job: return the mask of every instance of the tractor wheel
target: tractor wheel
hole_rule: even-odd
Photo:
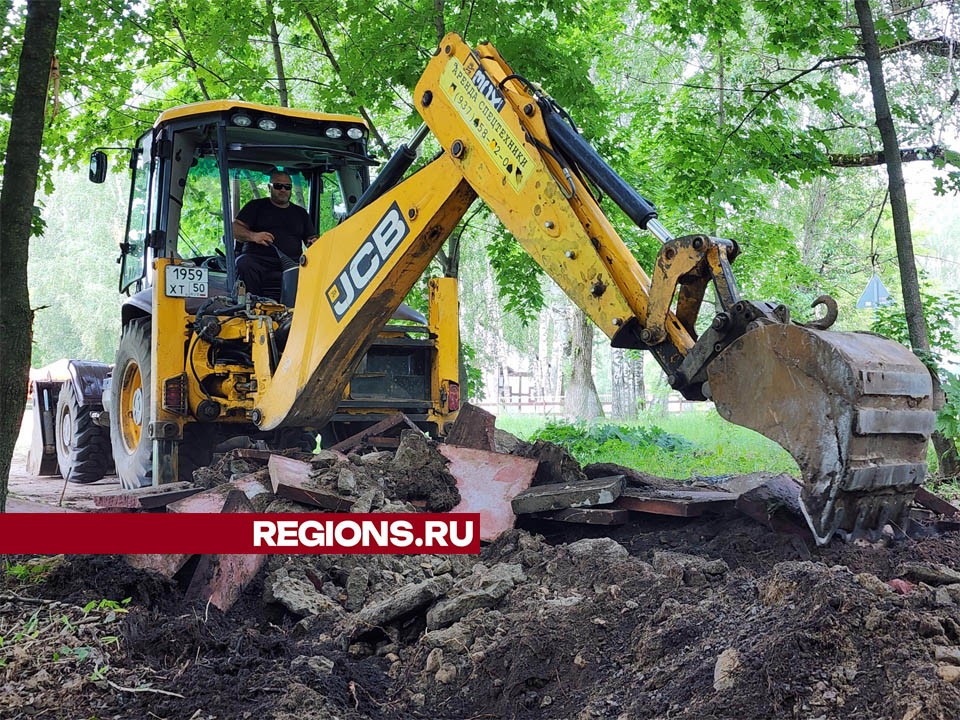
[[[149,423],[153,389],[151,371],[151,330],[149,317],[131,321],[127,327],[118,347],[113,375],[110,415],[112,445],[117,474],[123,488],[133,489],[152,485],[152,460],[153,442],[148,436],[147,428]],[[211,424],[196,423],[189,425],[178,445],[178,471],[180,480],[192,481],[193,470],[209,463],[219,437],[218,426]]]
[[[59,395],[56,414],[56,449],[58,463],[61,475],[70,482],[84,484],[97,482],[111,469],[111,451],[109,435],[106,429],[95,424],[91,415],[91,408],[82,405],[72,382],[68,380],[62,385]]]
[[[149,318],[139,318],[131,321],[125,329],[117,350],[112,386],[110,414],[110,431],[113,454],[120,483],[126,490],[152,485],[152,442],[148,435],[152,390],[151,363],[151,327]]]

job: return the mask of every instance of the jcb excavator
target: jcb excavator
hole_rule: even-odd
[[[151,302],[128,302],[107,405],[116,467],[126,486],[174,481],[183,470],[182,458],[210,428],[253,426],[260,431],[321,427],[334,416],[355,367],[471,204],[479,197],[539,264],[618,347],[648,349],[663,368],[671,386],[689,400],[713,400],[723,418],[758,431],[783,445],[797,460],[803,475],[802,508],[819,543],[839,532],[854,537],[902,520],[924,475],[927,441],[934,425],[930,374],[908,349],[872,334],[835,332],[793,323],[784,305],[742,298],[730,267],[740,250],[734,241],[697,234],[675,237],[658,221],[656,209],[603,161],[549,96],[514,72],[489,43],[472,48],[452,33],[441,42],[412,96],[425,124],[367,186],[366,129],[360,119],[303,114],[240,103],[216,103],[170,111],[138,144],[124,274],[130,283],[147,278]],[[230,184],[239,172],[277,168],[311,179],[310,211],[317,215],[316,189],[324,173],[335,172],[347,216],[324,232],[284,277],[288,291],[281,303],[251,296],[235,285]],[[205,166],[210,169],[223,211],[224,267],[183,259],[182,241],[188,237],[180,207]],[[596,187],[662,244],[651,277],[641,270],[598,203]],[[404,179],[428,128],[443,149],[431,162]],[[455,406],[460,396],[455,373],[439,370],[432,380],[439,396]],[[719,310],[700,334],[696,325],[707,287],[713,285]],[[455,303],[438,302],[434,313],[456,315]],[[442,425],[455,407],[442,405],[433,412]],[[273,132],[272,140],[251,133],[257,127]]]

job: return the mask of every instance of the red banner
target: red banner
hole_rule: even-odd
[[[333,514],[185,513],[181,514],[105,513],[40,513],[36,514],[0,514],[0,554],[405,554],[477,554],[480,550],[479,513],[440,514],[414,513]]]

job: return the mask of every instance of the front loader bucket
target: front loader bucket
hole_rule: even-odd
[[[803,481],[801,505],[818,544],[826,544],[837,531],[851,538],[869,535],[889,524],[902,526],[917,488],[925,478],[927,442],[936,422],[932,406],[932,382],[928,370],[910,350],[897,343],[872,334],[815,330],[791,324],[766,324],[743,335],[722,352],[708,367],[709,388],[721,417],[750,428],[781,444],[799,463]]]

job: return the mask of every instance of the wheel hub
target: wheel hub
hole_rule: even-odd
[[[142,428],[143,412],[143,396],[142,387],[138,387],[133,393],[132,406],[132,419],[134,423]]]
[[[137,450],[142,436],[144,415],[144,391],[142,377],[139,367],[132,362],[124,372],[120,389],[120,409],[119,418],[122,441],[127,452],[132,454]]]

